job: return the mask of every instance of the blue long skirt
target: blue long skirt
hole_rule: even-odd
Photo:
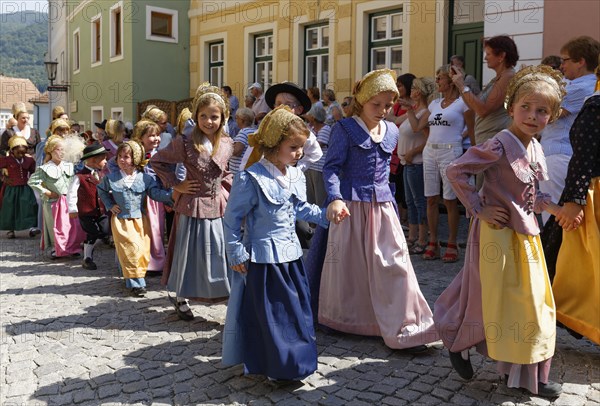
[[[317,368],[317,353],[307,278],[301,258],[292,262],[279,264],[264,264],[250,263],[248,273],[244,276],[237,274],[233,276],[232,289],[224,331],[223,362],[226,366],[243,362],[245,374],[261,374],[275,379],[292,380],[301,379],[313,373]]]

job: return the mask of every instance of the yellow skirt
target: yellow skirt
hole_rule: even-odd
[[[563,239],[557,259],[556,275],[552,285],[557,307],[557,319],[564,325],[588,338],[597,344],[600,344],[600,176],[592,179],[586,198],[587,204],[584,208],[584,218],[582,224],[575,230],[568,232],[563,231]]]
[[[150,258],[150,236],[147,231],[149,226],[146,216],[136,219],[120,219],[113,214],[111,224],[113,237],[118,258],[124,278],[141,278],[145,277]]]
[[[517,233],[509,228],[497,229],[485,222],[480,222],[480,273],[482,296],[482,311],[488,355],[493,359],[518,364],[531,364],[541,362],[553,356],[555,348],[556,330],[555,305],[539,236],[531,236]]]

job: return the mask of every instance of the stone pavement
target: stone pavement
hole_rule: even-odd
[[[600,349],[586,340],[576,340],[562,330],[558,332],[557,347],[550,378],[563,384],[564,394],[551,402],[517,389],[508,389],[495,371],[494,363],[470,351],[476,375],[472,381],[465,382],[452,370],[446,350],[432,349],[425,355],[410,355],[387,348],[380,339],[318,332],[319,367],[317,372],[295,386],[276,387],[260,376],[243,376],[241,367],[223,367],[220,362],[221,342],[226,306],[222,305],[205,306],[195,303],[191,306],[198,317],[191,323],[179,321],[156,277],[148,278],[149,294],[144,298],[134,298],[128,295],[116,269],[113,250],[102,246],[96,256],[102,270],[85,272],[78,261],[52,261],[39,253],[37,242],[20,233],[16,240],[6,240],[3,233],[0,239],[0,318],[1,325],[0,376],[0,405],[8,405],[189,404],[212,404],[435,405],[600,405]],[[426,262],[413,256],[414,265],[424,294],[431,305],[460,269],[461,264],[444,264],[440,261]],[[460,235],[465,236],[464,224]]]

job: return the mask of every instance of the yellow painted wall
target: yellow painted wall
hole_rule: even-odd
[[[273,83],[289,80],[301,83],[298,66],[302,66],[303,44],[297,39],[302,37],[297,32],[300,26],[330,20],[330,77],[339,99],[350,93],[353,83],[367,70],[362,67],[367,58],[366,49],[358,56],[356,40],[357,34],[357,14],[374,4],[382,10],[398,8],[403,2],[391,0],[378,1],[366,0],[315,0],[249,1],[221,2],[192,0],[190,7],[191,23],[190,58],[190,92],[191,96],[200,82],[208,78],[205,45],[207,39],[226,36],[225,81],[239,97],[246,93],[246,87],[251,80],[249,76],[251,59],[248,48],[248,30],[252,31],[253,27],[271,26],[274,34],[273,71]],[[436,10],[436,0],[424,0],[420,2],[404,2],[404,8],[409,27],[403,41],[405,57],[404,71],[413,73],[418,76],[433,75],[435,68],[435,38],[436,20],[440,15]]]

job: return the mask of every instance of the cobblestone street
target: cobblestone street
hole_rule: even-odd
[[[114,251],[103,245],[97,252],[98,272],[81,269],[80,260],[52,261],[40,254],[37,241],[20,232],[15,240],[0,239],[0,285],[1,335],[0,404],[4,405],[193,404],[292,404],[355,405],[366,404],[403,405],[506,405],[521,404],[544,405],[600,405],[600,349],[587,340],[576,340],[563,330],[558,331],[557,348],[551,371],[551,379],[563,383],[564,393],[552,402],[506,386],[495,370],[495,365],[471,350],[471,357],[476,374],[472,381],[465,382],[452,370],[446,349],[434,348],[424,355],[411,355],[387,348],[381,339],[318,332],[319,367],[316,373],[294,386],[277,387],[259,376],[243,376],[241,367],[223,367],[220,362],[222,335],[226,305],[191,304],[197,319],[189,323],[178,319],[157,277],[147,278],[149,294],[144,298],[134,298],[129,295],[114,263]],[[444,264],[440,261],[426,262],[413,255],[414,264],[423,292],[431,305],[459,270],[463,263]]]

